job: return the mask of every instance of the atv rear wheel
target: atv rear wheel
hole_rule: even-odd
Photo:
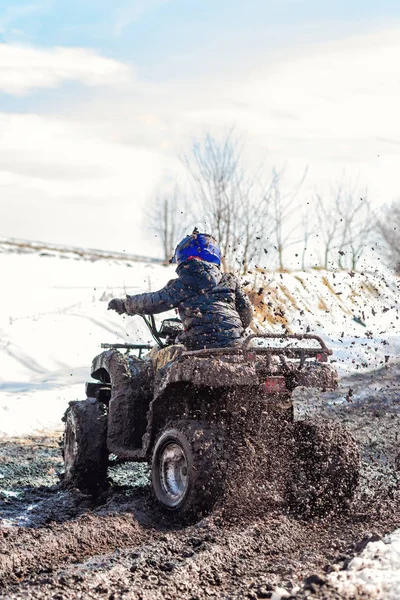
[[[347,507],[353,497],[359,480],[360,460],[359,450],[354,439],[348,430],[340,424],[323,420],[319,422],[301,421],[294,423],[294,469],[289,491],[289,503],[295,511],[307,517],[324,514],[333,510],[342,510]]]
[[[105,488],[107,477],[108,458],[107,445],[107,416],[105,406],[95,398],[89,398],[84,401],[71,401],[63,418],[65,425],[63,440],[63,454],[65,470],[64,484],[69,487],[75,487],[81,490],[95,495]]]
[[[209,512],[222,492],[224,475],[226,468],[223,459],[223,435],[216,429],[212,429],[199,422],[181,422],[171,423],[161,434],[156,441],[153,452],[151,469],[152,483],[155,496],[163,508],[185,520],[194,520],[201,517]]]

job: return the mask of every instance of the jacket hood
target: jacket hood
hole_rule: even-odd
[[[222,273],[219,267],[215,264],[206,261],[191,259],[180,264],[176,270],[176,272],[184,284],[194,290],[202,290],[212,288],[219,284],[222,277]]]

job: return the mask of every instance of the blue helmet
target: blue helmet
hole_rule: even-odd
[[[177,246],[173,257],[170,262],[175,263],[179,265],[186,260],[195,258],[199,259],[220,265],[221,259],[221,252],[216,240],[211,235],[204,233],[199,233],[197,229],[194,229],[193,233],[185,237]]]

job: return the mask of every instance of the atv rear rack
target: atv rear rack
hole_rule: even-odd
[[[276,355],[280,357],[282,364],[285,364],[285,358],[291,358],[300,359],[300,368],[305,362],[306,358],[315,358],[321,362],[327,362],[328,356],[333,353],[326,345],[322,338],[316,335],[308,334],[276,334],[269,333],[265,334],[251,334],[240,347],[228,348],[206,349],[183,352],[180,358],[217,356],[226,355],[243,355],[244,359],[250,361],[255,361],[258,355],[267,355],[267,361],[270,362],[271,356]],[[319,344],[319,348],[273,347],[249,347],[249,343],[256,338],[274,339],[291,340],[316,340]]]

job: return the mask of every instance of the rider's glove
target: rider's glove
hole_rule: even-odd
[[[108,306],[108,310],[114,310],[119,314],[123,314],[127,312],[126,309],[125,305],[124,300],[118,298],[114,298],[109,302]]]

